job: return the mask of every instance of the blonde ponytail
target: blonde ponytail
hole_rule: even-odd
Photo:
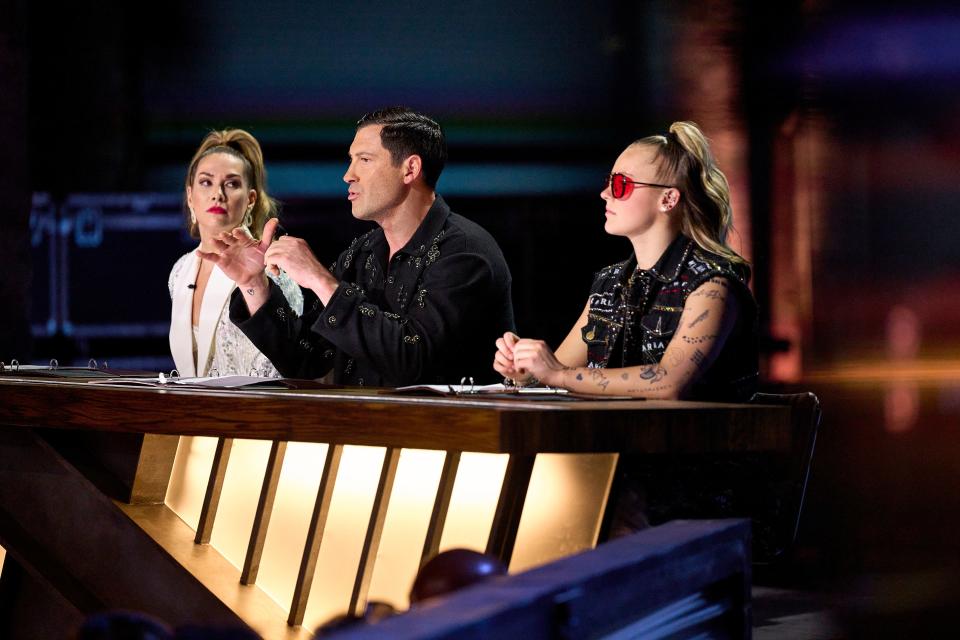
[[[656,151],[656,160],[659,169],[658,178],[663,183],[676,185],[682,194],[677,208],[680,215],[681,231],[706,251],[720,255],[735,263],[747,262],[726,244],[726,239],[733,226],[733,218],[728,181],[716,164],[706,137],[694,122],[682,121],[671,124],[668,135],[649,136],[633,143],[653,147]]]

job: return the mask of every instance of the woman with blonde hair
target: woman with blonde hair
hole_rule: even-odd
[[[756,305],[748,286],[750,268],[725,242],[733,222],[728,183],[712,157],[707,139],[694,122],[675,122],[667,134],[645,137],[630,144],[618,157],[600,195],[606,204],[605,232],[630,239],[633,256],[597,272],[586,306],[573,328],[555,353],[542,340],[524,339],[510,332],[498,339],[493,366],[501,374],[520,385],[539,383],[585,393],[676,399],[681,398],[733,401],[750,399],[758,378]]]
[[[169,337],[172,354],[180,376],[235,375],[277,376],[276,369],[230,321],[227,303],[236,284],[213,263],[202,259],[192,250],[178,259],[171,270],[168,285],[172,301],[171,327]],[[260,145],[250,133],[239,128],[209,132],[193,156],[186,175],[184,199],[190,235],[200,240],[199,251],[212,252],[218,234],[241,228],[252,237],[259,238],[268,219],[277,217],[277,203],[266,192],[266,173]],[[278,276],[268,274],[281,288],[294,310],[302,311],[302,294],[296,285],[282,273]]]

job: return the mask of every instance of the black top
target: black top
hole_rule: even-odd
[[[688,398],[704,400],[746,401],[754,394],[758,380],[757,305],[747,285],[750,277],[750,268],[704,250],[681,233],[670,245],[650,270],[638,269],[635,256],[597,272],[591,291],[588,322],[581,331],[588,348],[588,366],[611,368],[659,363],[677,328],[687,297],[697,288],[712,278],[720,277],[728,280],[740,303],[737,323],[714,362],[694,386]]]
[[[409,242],[387,263],[390,248],[380,226],[355,239],[330,270],[341,283],[325,308],[311,290],[304,290],[304,314],[300,318],[290,308],[281,292],[271,281],[269,299],[252,317],[239,291],[234,291],[230,306],[230,318],[286,377],[317,378],[332,370],[335,383],[350,385],[395,386],[419,383],[459,383],[463,377],[472,376],[478,384],[496,379],[492,366],[496,338],[514,327],[510,271],[496,241],[482,227],[451,211],[439,195]]]

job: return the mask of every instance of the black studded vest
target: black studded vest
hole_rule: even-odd
[[[695,385],[689,399],[725,401],[746,401],[754,393],[758,379],[757,306],[748,287],[750,269],[746,265],[736,264],[721,256],[705,251],[684,235],[679,235],[650,270],[637,269],[635,256],[607,267],[596,273],[589,297],[589,318],[582,330],[582,337],[588,348],[588,367],[611,368],[659,363],[675,332],[687,298],[695,289],[714,277],[725,277],[740,300],[740,312],[737,324],[716,360]]]

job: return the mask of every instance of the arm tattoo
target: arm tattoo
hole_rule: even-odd
[[[670,367],[678,367],[681,363],[685,355],[684,350],[675,347],[670,354]]]
[[[698,368],[703,366],[705,359],[705,354],[698,349],[697,349],[691,358],[691,360]]]
[[[709,310],[705,310],[691,322],[688,326],[688,328],[692,328],[700,322],[707,318],[709,314]]]
[[[730,288],[729,287],[729,282],[724,278],[713,278],[709,280],[709,283],[720,286],[726,289]]]
[[[696,337],[682,336],[683,341],[689,344],[693,345],[698,344],[702,344],[718,337],[718,334],[709,334],[711,335],[698,336]]]
[[[629,388],[625,391],[628,393],[649,393],[653,392],[664,391],[673,388],[673,385],[669,384],[660,385],[660,386],[644,388],[638,387]]]
[[[604,391],[605,391],[610,382],[600,369],[590,369],[590,375],[591,377],[597,385]]]
[[[621,374],[621,378],[622,380],[626,380],[629,378],[629,374],[626,372],[625,372]]]
[[[651,385],[658,382],[663,379],[663,377],[667,375],[667,371],[662,366],[658,365],[655,366],[651,365],[642,370],[639,376],[642,379],[648,381]]]
[[[711,289],[709,290],[699,291],[691,295],[690,297],[703,297],[709,299],[715,299],[723,301],[727,298],[722,291],[715,289]]]

